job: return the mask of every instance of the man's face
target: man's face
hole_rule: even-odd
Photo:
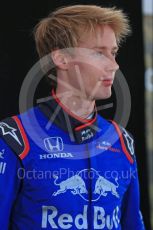
[[[81,37],[79,42],[78,47],[74,48],[73,54],[74,54],[69,64],[68,69],[68,83],[79,92],[79,97],[85,97],[92,100],[109,98],[111,95],[111,89],[114,79],[115,73],[119,67],[115,60],[115,58],[118,48],[114,31],[110,26],[106,25],[102,27],[97,26],[96,33],[92,34],[86,34]]]

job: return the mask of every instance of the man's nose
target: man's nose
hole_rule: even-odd
[[[116,72],[119,68],[119,66],[117,62],[114,58],[110,58],[112,59],[108,59],[107,67],[107,71],[111,71]]]

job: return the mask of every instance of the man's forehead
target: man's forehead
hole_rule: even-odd
[[[112,26],[106,25],[102,25],[104,26],[99,26],[95,27],[95,30],[91,32],[87,32],[80,36],[80,41],[79,39],[78,46],[81,47],[96,48],[100,48],[102,49],[107,48],[107,47],[116,49],[118,48],[116,38],[115,33],[111,27]],[[113,47],[110,47],[111,46]]]

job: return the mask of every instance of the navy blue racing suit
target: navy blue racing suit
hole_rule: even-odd
[[[134,151],[134,142],[132,137],[124,128],[119,126],[114,122],[108,121],[95,113],[92,119],[80,119],[73,114],[64,107],[55,95],[53,95],[54,99],[43,103],[37,106],[20,115],[8,118],[0,122],[0,135],[1,133],[0,145],[0,229],[24,230],[55,229],[106,229],[141,230],[145,229],[139,206],[139,187],[137,167]]]

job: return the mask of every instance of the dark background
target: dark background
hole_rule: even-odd
[[[94,1],[96,0],[90,1],[65,1],[59,0],[33,1],[16,1],[1,3],[0,13],[1,17],[0,24],[0,119],[18,113],[18,101],[20,89],[23,80],[29,70],[38,59],[36,52],[32,34],[32,30],[38,21],[40,19],[46,16],[51,11],[56,8],[64,5],[83,4],[94,4],[106,6],[116,6],[124,10],[129,16],[133,32],[133,33],[122,46],[119,53],[118,60],[121,69],[129,85],[132,101],[132,107],[131,114],[127,128],[135,137],[136,151],[136,155],[138,164],[139,172],[141,195],[141,207],[147,230],[151,229],[150,224],[149,202],[148,193],[147,160],[145,137],[144,116],[144,110],[145,106],[144,101],[144,64],[143,43],[142,22],[141,1],[139,0],[131,1],[133,0],[123,1],[116,0]],[[102,112],[104,116],[111,118],[114,111],[113,107],[112,109]],[[40,93],[48,95],[48,88],[43,82]]]

